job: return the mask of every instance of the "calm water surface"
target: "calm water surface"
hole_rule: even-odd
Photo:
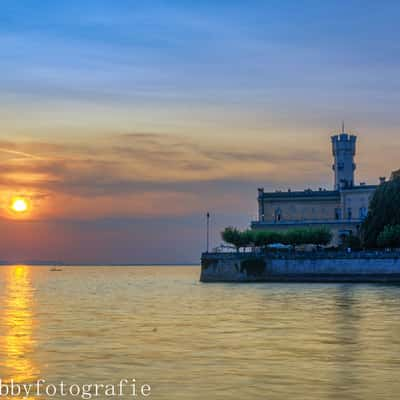
[[[63,267],[63,272],[50,272],[48,267],[13,266],[0,268],[0,378],[22,382],[32,382],[39,378],[56,383],[62,380],[68,383],[116,383],[122,378],[135,378],[140,383],[149,383],[152,389],[151,399],[164,399],[396,399],[400,390],[400,287],[367,285],[245,284],[202,284],[198,282],[199,267]]]

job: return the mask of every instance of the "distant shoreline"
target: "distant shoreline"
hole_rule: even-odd
[[[84,264],[76,263],[72,264],[56,263],[31,263],[23,262],[11,263],[7,263],[1,262],[0,267],[16,266],[20,265],[38,267],[52,267],[56,266],[61,267],[191,267],[196,266],[200,267],[200,263],[175,263],[177,264],[169,263],[165,264],[153,263],[149,263],[143,264],[139,263],[129,264]]]

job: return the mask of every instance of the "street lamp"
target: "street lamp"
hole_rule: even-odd
[[[206,251],[208,254],[209,250],[209,228],[210,214],[211,213],[207,212],[206,217]]]

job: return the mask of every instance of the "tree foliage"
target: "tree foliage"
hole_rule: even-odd
[[[377,243],[379,247],[386,248],[399,248],[400,246],[400,225],[386,225],[383,230],[378,236],[377,239]]]
[[[249,230],[241,231],[233,227],[227,227],[221,234],[223,240],[235,246],[237,250],[243,247],[247,247],[251,245],[259,247],[265,247],[269,245],[278,243],[295,246],[309,244],[322,245],[326,245],[332,240],[332,234],[330,230],[326,228],[309,228],[293,229],[281,232],[261,230],[259,231],[255,231]]]
[[[222,239],[227,243],[231,244],[236,247],[238,251],[242,245],[242,234],[237,228],[231,227],[227,227],[221,234]]]
[[[359,237],[355,235],[351,234],[345,237],[344,237],[343,241],[341,245],[342,248],[350,248],[354,250],[361,250],[362,248],[361,241]]]
[[[299,229],[295,229],[287,231],[282,233],[282,243],[287,244],[294,246],[310,244],[319,245],[327,245],[332,239],[332,234],[330,230],[326,228],[303,228]]]
[[[227,227],[221,232],[221,236],[223,240],[227,243],[231,244],[236,247],[238,252],[242,247],[247,247],[253,243],[254,237],[253,233],[249,230],[241,231],[234,227]]]
[[[379,234],[383,231],[386,226],[400,225],[400,177],[394,173],[391,180],[378,186],[371,201],[368,214],[361,228],[361,233],[363,246],[367,248],[374,248],[379,246],[377,241]]]
[[[281,234],[277,232],[269,231],[253,231],[254,242],[254,246],[261,247],[276,243],[281,243]]]

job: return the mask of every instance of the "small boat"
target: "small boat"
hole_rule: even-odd
[[[48,271],[55,272],[60,272],[63,270],[60,268],[54,267],[52,268]]]

